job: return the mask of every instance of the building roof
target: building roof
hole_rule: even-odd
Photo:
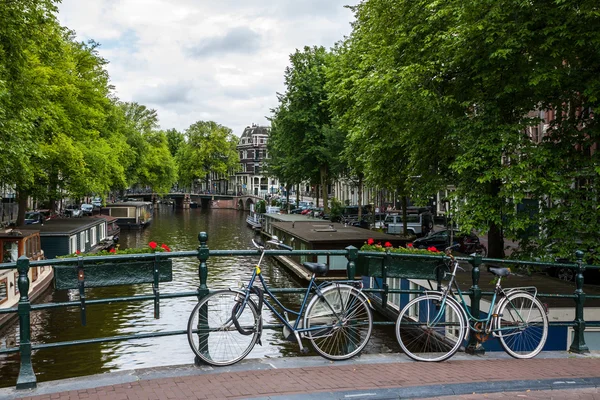
[[[245,143],[242,141],[250,139],[250,143],[252,143],[252,137],[255,135],[264,135],[268,136],[270,132],[270,127],[266,126],[260,126],[252,124],[254,125],[250,126],[249,126],[245,128],[240,138],[239,144]],[[244,144],[248,144],[247,142]]]

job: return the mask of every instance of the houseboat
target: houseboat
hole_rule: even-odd
[[[83,217],[81,218],[63,218],[48,220],[42,225],[36,225],[36,229],[39,229],[39,233],[41,241],[41,247],[44,251],[45,258],[49,259],[64,255],[76,253],[78,251],[82,253],[101,250],[106,245],[107,233],[107,222],[104,218],[90,217]]]
[[[111,216],[117,219],[117,223],[120,227],[130,229],[141,229],[146,227],[152,222],[153,216],[153,202],[127,201],[127,202],[106,204],[106,206],[101,208],[101,214]]]
[[[7,263],[16,262],[19,257],[26,255],[30,260],[35,261],[44,259],[44,253],[42,249],[39,230],[23,229],[11,229],[0,231],[0,244],[2,251],[0,254],[0,263]],[[18,285],[18,272],[16,268],[9,270],[0,270],[0,308],[8,309],[16,307],[20,297]],[[49,287],[53,277],[53,270],[51,266],[41,266],[37,267],[30,267],[28,275],[30,283],[29,292],[29,296],[30,300],[35,300]],[[10,320],[17,317],[17,313],[10,313],[6,314],[0,314],[0,328]]]
[[[329,250],[344,249],[349,246],[361,247],[370,238],[382,243],[389,242],[396,247],[405,243],[400,237],[375,231],[371,231],[339,223],[335,223],[298,214],[264,214],[264,221],[262,230],[263,234],[270,237],[274,235],[296,250]],[[316,262],[329,264],[329,272],[326,278],[331,279],[337,277],[346,279],[348,259],[344,256],[331,255],[304,255],[302,256],[280,256],[276,257],[280,263],[300,277],[306,279],[310,279],[310,275],[302,266],[303,262]]]
[[[117,218],[107,215],[95,215],[92,217],[105,220],[107,225],[106,236],[105,240],[114,242],[112,244],[117,244],[119,240],[121,229],[117,222]]]

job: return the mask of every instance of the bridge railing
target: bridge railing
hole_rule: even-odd
[[[207,233],[202,232],[198,236],[200,244],[197,250],[190,251],[85,257],[32,261],[23,256],[14,263],[0,264],[0,270],[18,269],[18,287],[20,295],[18,307],[0,309],[0,314],[17,313],[19,322],[19,346],[0,348],[0,354],[20,353],[19,373],[16,384],[17,389],[36,388],[37,380],[32,363],[32,354],[34,350],[73,346],[77,345],[188,334],[186,329],[179,329],[166,331],[47,343],[31,343],[31,311],[68,307],[80,307],[82,325],[86,322],[85,311],[87,306],[119,302],[154,301],[154,318],[160,318],[160,300],[189,297],[201,298],[210,292],[207,282],[208,274],[208,262],[211,257],[234,256],[260,256],[259,250],[209,250]],[[567,264],[491,259],[478,257],[456,257],[472,265],[472,281],[470,289],[464,293],[470,296],[471,313],[475,318],[479,315],[482,296],[490,294],[479,287],[480,269],[483,262],[539,267],[543,269],[551,267],[571,268],[576,271],[576,289],[573,294],[539,293],[537,297],[556,298],[570,298],[574,300],[575,318],[572,322],[550,322],[551,326],[568,326],[573,328],[574,334],[569,350],[576,353],[585,353],[589,351],[584,336],[585,326],[600,326],[600,321],[588,322],[584,321],[584,305],[586,298],[600,299],[598,295],[585,295],[583,284],[583,273],[586,268],[600,268],[596,266],[587,266],[582,262],[583,254],[578,252],[577,263]],[[396,258],[416,262],[442,262],[444,257],[434,255],[363,252],[354,247],[350,246],[342,250],[267,250],[266,254],[275,256],[322,255],[347,257],[347,276],[354,279],[357,271],[381,278],[384,284],[381,288],[369,288],[364,291],[379,295],[384,308],[388,295],[396,293],[423,294],[423,290],[413,289],[409,290],[389,288],[386,283],[386,272]],[[28,293],[30,284],[28,276],[29,268],[38,266],[54,266],[57,286],[64,285],[79,288],[79,300],[55,303],[31,304]],[[101,286],[104,279],[114,279],[113,272],[109,278],[93,278],[92,269],[113,268],[117,263],[127,277],[119,284],[146,282],[152,283],[153,294],[87,300],[85,294],[86,283],[91,279],[92,286]],[[165,260],[194,257],[199,260],[198,274],[199,284],[196,291],[161,293],[159,286],[161,281],[169,280],[169,270],[165,266]],[[361,257],[384,257],[381,272],[366,268]],[[296,288],[273,288],[273,293],[299,293],[305,290]],[[280,324],[271,324],[263,328],[281,328]],[[474,349],[477,343],[470,342],[466,350]],[[393,321],[379,321],[374,324],[393,324]],[[440,285],[443,276],[438,274],[436,279]],[[407,270],[407,274],[414,278],[414,271]],[[426,278],[432,279],[430,272],[425,272]],[[66,278],[64,271],[71,271]],[[190,350],[190,360],[194,356]]]

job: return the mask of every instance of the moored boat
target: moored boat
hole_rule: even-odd
[[[0,262],[5,263],[16,262],[18,258],[24,255],[33,261],[45,259],[44,252],[41,247],[40,230],[20,229],[8,229],[10,230],[0,231],[0,244],[2,251],[0,254]],[[19,301],[20,295],[18,285],[18,273],[17,269],[12,269],[8,270],[0,270],[0,308],[5,309],[16,307]],[[29,289],[29,296],[30,300],[35,300],[52,284],[53,270],[51,266],[40,266],[38,267],[30,267],[28,275],[30,284]],[[5,314],[0,314],[0,328],[10,320],[17,317],[17,313],[9,313]]]

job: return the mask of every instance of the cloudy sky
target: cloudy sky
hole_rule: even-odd
[[[231,128],[236,135],[240,136],[244,128],[252,123],[267,124],[266,117],[277,103],[276,92],[284,92],[283,78],[284,68],[289,65],[289,55],[302,46],[322,45],[328,48],[351,32],[352,12],[343,5],[356,5],[359,0],[96,0],[83,2],[79,0],[61,0],[59,18],[62,24],[76,31],[79,40],[93,39],[101,44],[99,53],[111,63],[107,67],[118,96],[122,101],[135,101],[157,110],[162,128],[183,130],[197,120],[211,120]]]

